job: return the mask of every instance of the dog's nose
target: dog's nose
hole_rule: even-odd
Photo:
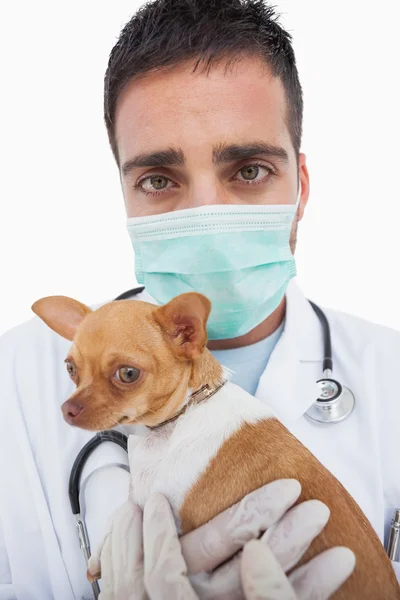
[[[69,424],[74,424],[74,421],[81,412],[84,407],[70,400],[68,400],[63,403],[62,407],[62,411],[65,419]]]

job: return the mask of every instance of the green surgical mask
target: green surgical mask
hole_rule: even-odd
[[[193,291],[204,294],[213,303],[207,327],[209,339],[213,340],[233,338],[244,335],[261,323],[278,307],[284,296],[289,282],[296,274],[295,262],[289,246],[290,233],[299,201],[300,193],[295,205],[209,205],[151,216],[128,218],[127,226],[135,254],[135,272],[138,283],[143,285],[159,305],[169,302],[174,296]]]

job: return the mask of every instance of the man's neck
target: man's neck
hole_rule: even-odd
[[[270,336],[281,324],[284,318],[286,310],[286,298],[284,297],[281,303],[271,315],[256,327],[245,335],[235,338],[224,340],[210,340],[207,345],[209,350],[222,350],[238,348],[254,344]]]

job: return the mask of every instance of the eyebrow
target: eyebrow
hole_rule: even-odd
[[[258,141],[245,144],[220,144],[214,147],[212,157],[213,163],[217,165],[244,159],[250,158],[257,154],[262,154],[267,157],[277,159],[286,164],[289,160],[288,154],[284,148]],[[185,166],[186,162],[182,149],[169,148],[169,149],[139,154],[125,162],[122,167],[122,174],[126,177],[134,168],[176,166],[181,167]]]

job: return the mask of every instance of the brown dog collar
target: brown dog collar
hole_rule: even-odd
[[[198,390],[191,395],[187,404],[177,413],[172,417],[166,420],[161,423],[154,426],[147,426],[150,430],[154,430],[159,428],[168,423],[172,422],[176,420],[186,412],[188,408],[192,406],[200,403],[210,398],[222,388],[227,382],[225,381],[220,385],[213,389],[207,384],[204,385]]]

